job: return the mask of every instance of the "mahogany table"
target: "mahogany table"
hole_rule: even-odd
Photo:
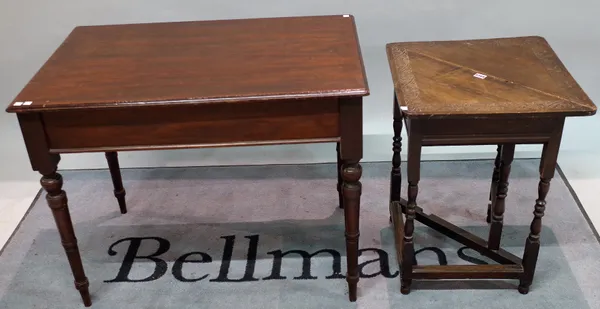
[[[347,278],[350,302],[357,299],[360,185],[362,149],[362,97],[369,93],[354,20],[350,15],[339,15],[117,25],[87,26],[75,28],[9,106],[6,111],[17,114],[32,168],[42,174],[41,185],[47,193],[46,198],[51,209],[78,289],[86,307],[91,305],[88,284],[78,249],[61,176],[57,171],[61,153],[105,152],[121,211],[127,212],[117,156],[118,151],[303,143],[336,142],[338,152],[338,186],[340,206],[344,208],[347,255]]]
[[[546,41],[539,37],[505,38],[455,41],[391,43],[387,45],[387,53],[394,84],[394,135],[390,199],[391,220],[394,226],[396,248],[401,271],[401,292],[408,295],[413,279],[519,279],[518,291],[524,294],[528,292],[533,280],[540,244],[541,220],[544,214],[550,182],[554,176],[565,117],[595,115],[596,107],[570,74]],[[468,145],[486,145],[497,145],[497,154],[493,171],[487,221],[491,224],[487,241],[472,234],[433,214],[426,214],[417,204],[421,152],[422,146]],[[515,144],[543,144],[539,169],[540,179],[529,236],[525,241],[524,256],[520,258],[500,248],[509,175],[514,155]],[[500,263],[496,265],[414,265],[414,219]],[[405,121],[408,138],[407,170],[408,184],[408,201],[400,197],[401,178],[400,169],[401,134]]]

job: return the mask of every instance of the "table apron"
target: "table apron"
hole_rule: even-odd
[[[409,134],[419,134],[423,146],[479,145],[504,144],[504,143],[517,144],[536,144],[545,143],[551,139],[563,127],[564,117],[541,117],[537,118],[508,118],[504,119],[494,118],[452,119],[406,119]]]
[[[314,99],[285,102],[272,102],[209,104],[202,104],[190,106],[162,106],[119,108],[98,110],[74,110],[42,113],[42,119],[51,153],[87,152],[117,150],[134,150],[229,146],[296,143],[305,142],[330,142],[339,140],[339,104],[337,99]]]
[[[480,145],[516,144],[543,144],[549,141],[550,137],[542,135],[537,136],[533,135],[509,135],[503,136],[499,135],[495,136],[485,135],[478,135],[464,136],[423,136],[421,144],[423,146],[457,146]]]

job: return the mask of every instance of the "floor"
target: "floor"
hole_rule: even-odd
[[[522,297],[516,290],[516,280],[496,281],[415,282],[413,292],[408,298],[398,292],[400,287],[393,232],[388,223],[387,197],[389,162],[364,163],[360,245],[361,275],[357,303],[348,304],[347,285],[342,275],[346,270],[343,258],[345,252],[343,211],[338,208],[338,197],[335,191],[335,164],[210,168],[169,168],[128,170],[124,175],[129,188],[129,213],[120,215],[104,170],[64,172],[73,218],[93,301],[93,309],[176,308],[262,309],[279,308],[301,309],[344,308],[350,306],[355,309],[422,308],[435,309],[446,308],[450,302],[458,309],[484,308],[493,302],[495,309],[530,308],[558,309],[571,308],[583,309],[600,308],[600,267],[600,247],[566,184],[557,176],[547,200],[547,208],[541,238],[543,242],[531,294]],[[44,198],[38,200],[0,257],[0,308],[39,308],[40,302],[52,308],[82,309],[80,298],[69,277],[70,273]],[[485,239],[489,229],[485,222],[485,203],[489,187],[489,161],[425,162],[422,166],[419,199],[426,210],[447,218],[468,231]],[[537,192],[537,160],[518,160],[514,162],[503,231],[503,248],[518,257],[522,256],[532,217],[530,199]],[[421,225],[416,225],[417,264],[422,265],[469,265],[492,262]],[[144,259],[127,260],[133,249],[141,255],[153,253],[158,263],[165,261],[165,272],[156,271],[158,264]],[[309,272],[301,272],[305,261],[311,265]],[[247,301],[240,307],[240,294]],[[141,282],[130,282],[134,279],[148,278]],[[456,195],[471,190],[470,195]],[[290,256],[282,251],[299,253]],[[304,253],[310,260],[300,258]]]

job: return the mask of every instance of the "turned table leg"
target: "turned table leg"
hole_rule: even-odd
[[[491,215],[493,204],[495,201],[500,172],[501,145],[498,145],[496,151],[496,155],[494,163],[494,167],[493,171],[489,197],[488,207],[486,219],[486,223],[491,223]]]
[[[540,236],[542,225],[542,218],[544,214],[546,206],[546,197],[549,191],[550,182],[554,175],[556,167],[562,131],[559,131],[548,143],[544,144],[540,165],[540,178],[538,186],[538,196],[536,200],[533,213],[534,217],[531,223],[529,236],[526,240],[522,263],[524,270],[518,289],[520,293],[524,294],[528,293],[533,280],[540,247]]]
[[[348,160],[343,162],[342,177],[344,182],[343,185],[344,211],[345,215],[345,232],[347,251],[347,257],[348,269],[347,280],[349,287],[350,300],[355,301],[357,297],[357,284],[359,279],[358,266],[359,234],[359,226],[360,198],[362,190],[360,180],[362,173],[361,165],[356,161],[352,161]]]
[[[117,199],[120,209],[121,213],[123,214],[127,213],[126,203],[125,198],[126,193],[122,183],[122,178],[121,176],[117,152],[106,152],[105,154],[108,164],[113,184],[114,188],[114,194]]]
[[[403,125],[402,120],[402,115],[398,105],[396,95],[394,95],[394,102],[393,113],[394,117],[393,126],[393,132],[394,132],[392,148],[393,153],[392,160],[392,167],[390,179],[390,198],[389,200],[390,204],[395,201],[400,201],[401,191],[401,180],[402,182],[401,173],[401,155],[400,157],[401,151],[402,141],[401,134]]]
[[[344,208],[343,201],[343,195],[342,186],[343,182],[342,175],[342,162],[340,150],[340,143],[336,143],[337,163],[337,178],[338,176],[337,183],[337,188],[339,200],[339,208]]]
[[[415,131],[408,138],[408,157],[407,161],[408,191],[408,198],[405,215],[406,219],[404,223],[404,235],[402,252],[401,273],[401,293],[406,295],[410,293],[414,260],[414,245],[413,241],[414,225],[416,214],[418,189],[418,185],[420,178],[420,164],[422,143],[421,138]]]
[[[492,203],[491,216],[491,223],[488,240],[488,248],[494,250],[499,250],[503,226],[503,217],[505,209],[505,201],[508,191],[508,181],[511,169],[511,165],[514,158],[515,144],[503,144],[501,147],[499,178],[494,198],[494,202]]]
[[[41,185],[47,193],[46,198],[48,206],[51,208],[61,239],[62,244],[65,250],[75,281],[75,287],[80,292],[84,305],[87,307],[91,306],[91,300],[88,288],[89,284],[87,277],[85,275],[70,215],[68,208],[66,192],[62,190],[63,182],[62,177],[59,173],[53,172],[44,175],[41,179]]]
[[[339,147],[341,166],[342,189],[345,225],[346,252],[347,258],[347,271],[346,280],[348,284],[349,292],[349,300],[352,302],[356,301],[358,292],[359,270],[358,266],[359,244],[359,224],[360,202],[362,187],[360,180],[362,173],[362,168],[359,162],[362,157],[363,137],[362,126],[362,98],[348,98],[340,99],[340,140]]]

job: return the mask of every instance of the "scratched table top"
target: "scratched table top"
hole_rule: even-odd
[[[395,88],[404,113],[410,117],[441,117],[461,115],[479,115],[483,116],[504,115],[524,115],[559,114],[565,116],[581,116],[594,114],[597,108],[568,71],[546,40],[540,37],[513,37],[505,38],[429,42],[407,42],[391,43],[387,45],[387,53]]]

